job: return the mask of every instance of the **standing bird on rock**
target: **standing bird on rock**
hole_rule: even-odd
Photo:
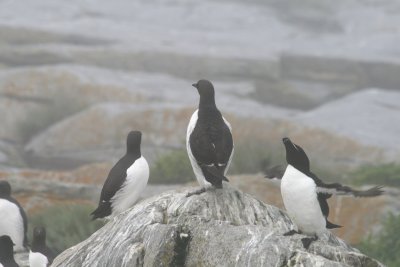
[[[27,217],[23,209],[16,199],[11,196],[11,188],[10,184],[6,181],[0,181],[0,235],[8,235],[12,239],[15,244],[15,251],[23,251],[27,246],[27,227],[28,229],[27,221]]]
[[[147,161],[141,154],[140,145],[141,147],[141,137],[142,135],[140,131],[132,131],[128,134],[127,141],[127,149],[126,153],[111,169],[102,189],[99,204],[97,209],[91,213],[92,219],[103,218],[111,215],[115,216],[131,207],[136,202],[140,195],[144,190],[147,184],[149,176],[149,167]]]
[[[277,178],[281,178],[281,193],[285,207],[289,216],[297,227],[298,231],[292,230],[284,234],[286,236],[292,235],[296,233],[311,236],[302,239],[303,246],[307,249],[313,241],[318,240],[318,235],[322,233],[327,229],[339,228],[342,227],[328,221],[329,209],[327,201],[333,194],[338,195],[351,195],[357,197],[371,197],[378,196],[382,194],[381,186],[377,186],[365,191],[355,190],[347,186],[344,186],[338,183],[334,183],[326,184],[310,171],[310,162],[306,154],[302,148],[294,143],[288,138],[283,138],[283,142],[286,150],[287,167],[283,174],[279,173],[278,169],[274,168],[273,172]]]
[[[3,235],[1,236],[0,237],[0,267],[19,267],[19,266],[15,261],[13,248],[14,244],[9,235]]]
[[[190,120],[187,130],[187,150],[189,158],[197,180],[202,188],[188,195],[204,193],[208,187],[222,188],[222,181],[229,181],[225,176],[232,159],[234,147],[230,124],[222,115],[215,103],[215,95],[214,88],[211,82],[207,80],[200,80],[192,85],[197,89],[200,96],[199,108],[193,114]]]
[[[33,231],[33,240],[31,248],[29,255],[29,263],[30,267],[45,267],[50,266],[53,261],[55,257],[55,253],[46,245],[46,231],[44,227],[35,227]]]

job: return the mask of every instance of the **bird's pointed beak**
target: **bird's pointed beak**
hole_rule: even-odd
[[[197,83],[193,83],[192,86],[196,88],[197,88]]]

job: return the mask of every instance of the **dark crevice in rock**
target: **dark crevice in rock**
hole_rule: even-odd
[[[295,259],[297,252],[293,252],[289,257],[285,258],[281,266],[279,267],[283,267],[294,266],[290,264],[295,263],[296,260]]]
[[[166,210],[163,212],[163,218],[162,223],[164,224],[168,224],[168,218]]]
[[[135,264],[135,266],[144,266],[145,251],[144,247],[140,252],[140,256],[138,257],[137,258]]]
[[[175,267],[186,266],[186,258],[188,253],[190,240],[191,240],[191,235],[189,231],[183,229],[183,227],[176,232],[176,237],[174,251],[174,255],[170,265],[171,267]]]

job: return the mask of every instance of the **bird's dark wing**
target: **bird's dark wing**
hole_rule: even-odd
[[[329,229],[338,228],[342,226],[334,224],[327,220],[329,213],[329,207],[327,201],[332,195],[351,195],[357,197],[372,197],[381,195],[383,193],[382,186],[376,186],[371,188],[367,190],[355,190],[350,187],[342,185],[338,183],[325,183],[314,174],[311,171],[308,175],[315,181],[317,188],[317,192],[319,204],[320,204],[321,210],[327,221],[326,227]]]
[[[331,195],[322,193],[317,193],[317,195],[320,206],[322,213],[323,214],[325,218],[327,218],[329,214],[329,206],[327,200],[328,198],[329,200],[330,196]]]
[[[119,160],[113,167],[110,171],[106,180],[103,186],[100,197],[99,204],[97,209],[91,213],[93,220],[97,218],[102,218],[107,216],[111,214],[112,210],[111,209],[111,203],[110,201],[114,196],[118,190],[122,187],[127,175],[126,171],[133,162],[127,157],[125,156]]]
[[[229,162],[230,159],[233,151],[233,138],[230,129],[225,123],[221,125],[221,126],[217,133],[215,135],[211,135],[212,139],[212,143],[215,145],[215,149],[218,167],[222,167],[224,171],[226,167]]]
[[[10,196],[8,200],[18,206],[21,216],[23,220],[24,234],[23,246],[26,247],[28,246],[28,240],[27,235],[28,223],[27,216],[24,210],[17,200]]]
[[[110,171],[108,176],[104,184],[101,192],[100,201],[105,201],[107,202],[111,200],[111,199],[122,186],[125,181],[127,175],[126,170],[126,169],[121,166],[120,162],[118,162]]]
[[[42,255],[43,254],[47,257],[48,261],[48,265],[50,266],[56,256],[56,253],[47,246],[45,246],[44,250],[42,251]]]
[[[191,151],[194,157],[199,165],[214,165],[217,161],[217,157],[215,149],[215,145],[213,145],[211,137],[209,133],[205,128],[201,127],[197,124],[190,136],[189,142]]]
[[[229,163],[230,158],[233,151],[233,139],[229,128],[223,121],[218,124],[201,125],[200,123],[197,124],[189,138],[190,148],[193,155],[203,172],[207,181],[219,188],[222,187],[222,180],[228,180],[224,175],[226,167]]]
[[[311,176],[314,180],[316,182],[317,188],[317,192],[321,193],[325,193],[333,195],[350,195],[356,197],[373,197],[377,196],[382,195],[384,191],[382,190],[383,186],[376,186],[366,190],[357,190],[352,188],[348,186],[345,186],[339,183],[325,183],[314,174],[310,171]]]
[[[285,167],[281,165],[276,165],[265,171],[265,178],[273,179],[277,179],[281,180],[285,172]]]
[[[329,211],[329,206],[327,201],[331,196],[330,194],[322,193],[317,193],[317,196],[318,200],[322,213],[326,220],[326,228],[330,229],[343,227],[342,226],[332,223],[328,221]]]
[[[221,125],[217,126],[210,125],[206,127],[200,127],[196,126],[194,130],[190,136],[190,147],[193,155],[198,163],[206,165],[210,165],[213,164],[217,166],[222,166],[226,165],[229,161],[233,148],[233,140],[231,132],[226,124]]]
[[[320,186],[324,184],[322,180],[317,177],[314,173],[311,172],[307,175],[312,178],[316,184],[317,188],[317,194],[318,200],[322,213],[326,220],[326,228],[329,229],[339,228],[343,226],[332,223],[328,221],[329,211],[329,206],[327,201],[332,195],[331,193],[327,192],[320,192],[319,190]]]
[[[352,188],[348,186],[344,186],[338,183],[332,183],[328,184],[325,184],[322,186],[317,187],[317,192],[325,192],[330,194],[339,195],[350,195],[356,197],[373,197],[382,195],[385,192],[382,190],[383,186],[375,186],[366,190],[357,190]]]

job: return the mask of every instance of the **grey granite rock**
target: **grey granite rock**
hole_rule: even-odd
[[[400,115],[400,93],[396,91],[370,88],[349,95],[343,98],[333,101],[318,108],[294,117],[295,120],[310,127],[318,127],[334,133],[338,135],[346,136],[363,144],[384,149],[386,151],[386,155],[395,160],[398,156],[400,149],[400,145],[394,141],[398,136],[400,128],[399,124],[395,123],[398,119]]]
[[[65,251],[55,259],[52,266],[301,266],[383,266],[379,262],[364,255],[327,232],[319,241],[313,243],[307,252],[300,243],[303,236],[284,237],[283,234],[293,226],[284,212],[273,206],[268,205],[228,185],[222,190],[211,190],[203,194],[186,197],[187,191],[171,191],[143,201],[110,221],[88,239]]]

